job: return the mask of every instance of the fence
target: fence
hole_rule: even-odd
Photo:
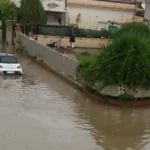
[[[43,35],[60,36],[70,36],[71,27],[65,26],[49,26],[36,25],[30,26],[32,25],[28,25],[24,28],[23,26],[22,28],[22,32],[27,34],[32,31],[32,32],[38,34],[36,33]],[[84,29],[77,28],[73,28],[74,31],[76,35],[76,37],[89,37],[96,38],[107,37],[109,36],[109,32],[106,30],[99,30],[101,31],[96,30]]]
[[[40,44],[35,41],[30,40],[29,38],[21,33],[20,34],[19,32],[18,37],[23,44],[25,47],[26,45],[27,50],[31,55],[36,56],[37,56],[44,61],[50,66],[58,71],[70,76],[74,76],[75,74],[76,68],[78,64],[78,61],[73,58],[70,57],[60,53]]]

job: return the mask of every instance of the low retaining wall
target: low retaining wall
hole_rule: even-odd
[[[75,46],[81,48],[92,48],[92,49],[94,48],[99,49],[101,46],[106,45],[112,40],[105,39],[95,38],[84,38],[76,37],[76,39]],[[51,39],[53,41],[57,41],[61,38],[57,36],[49,36],[39,35],[38,38],[38,42],[42,44],[43,45],[47,45],[45,44],[50,43]],[[61,46],[66,47],[70,46],[69,37],[63,37],[61,40]]]
[[[150,99],[144,100],[145,99],[141,100],[131,101],[126,101],[116,100],[115,98],[109,97],[97,96],[92,94],[91,92],[84,88],[80,86],[80,85],[70,78],[69,78],[66,76],[58,72],[54,69],[53,69],[45,63],[43,63],[43,62],[39,60],[34,57],[32,57],[30,56],[33,60],[43,67],[47,69],[62,79],[68,84],[79,90],[85,94],[87,96],[92,99],[102,103],[109,104],[116,106],[123,107],[136,107],[134,106],[139,107],[137,106],[141,107],[144,106],[149,107],[150,103]],[[21,53],[23,54],[27,55],[25,54],[27,53]],[[28,57],[29,55],[27,54]]]
[[[45,61],[48,65],[54,68],[58,71],[66,75],[73,76],[75,75],[76,68],[78,64],[78,62],[77,60],[65,55],[53,50],[53,49],[47,47],[38,43],[35,41],[28,39],[30,38],[26,36],[21,33],[18,33],[17,37],[23,44],[27,49],[30,54],[34,56],[36,56],[41,59]]]
[[[58,72],[60,72],[66,76],[72,76],[72,78],[75,74],[76,68],[79,63],[79,62],[71,57],[65,55],[51,49],[38,43],[35,41],[31,40],[26,36],[22,35],[24,34],[19,33],[18,36],[18,37],[23,43],[26,47],[30,55],[31,54],[32,56],[36,56],[40,59],[46,62],[47,65],[53,68]],[[127,88],[125,88],[127,94],[128,93],[134,95],[134,97],[140,98],[143,97],[150,97],[150,90],[141,89],[137,89],[137,91],[134,91]],[[102,90],[101,93],[103,95],[107,95],[111,96],[116,97],[120,95],[119,88],[118,86],[111,86]]]
[[[77,60],[76,60],[71,57],[65,55],[54,50],[50,48],[40,44],[37,42],[33,40],[30,40],[29,37],[26,36],[21,33],[18,33],[18,36],[17,36],[26,47],[30,55],[36,56],[40,59],[41,59],[46,62],[49,66],[62,73],[66,75],[67,76],[75,76],[76,69],[78,65],[79,64]],[[118,87],[114,86],[110,87],[109,87],[102,90],[101,93],[105,95],[116,96],[118,96]]]

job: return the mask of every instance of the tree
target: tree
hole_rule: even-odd
[[[45,11],[44,13],[44,8],[40,0],[21,0],[21,5],[19,11],[19,17],[21,22],[25,24],[27,23],[34,24],[45,24],[47,20],[46,15]]]
[[[6,44],[6,38],[7,24],[7,20],[9,19],[13,20],[11,21],[14,22],[16,17],[16,5],[12,2],[9,0],[0,0],[0,18],[2,25],[2,40],[3,44]]]

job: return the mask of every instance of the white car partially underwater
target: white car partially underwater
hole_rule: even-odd
[[[21,67],[20,63],[19,63],[17,58],[14,54],[4,53],[0,53],[0,74],[3,75],[8,75],[6,74],[10,75],[8,74],[22,75],[23,73],[22,67]]]

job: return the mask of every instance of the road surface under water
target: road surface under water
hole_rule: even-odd
[[[18,57],[23,67],[25,73],[22,78],[16,77],[11,78],[9,77],[0,77],[0,150],[150,150],[150,108],[118,108],[101,104],[94,101],[85,96],[81,93],[65,83],[54,75],[38,65],[28,58],[18,54]]]

